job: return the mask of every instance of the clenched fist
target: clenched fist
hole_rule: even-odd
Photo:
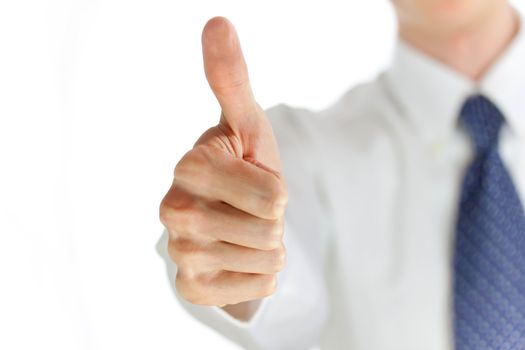
[[[277,144],[270,124],[261,108],[254,99],[241,47],[233,25],[226,18],[216,17],[207,22],[202,35],[202,42],[205,73],[210,86],[219,102],[222,112],[218,125],[207,130],[199,139],[192,150],[185,154],[175,168],[173,184],[160,205],[160,219],[169,232],[169,254],[177,265],[176,288],[182,297],[195,304],[222,306],[260,299],[273,293],[276,287],[276,275],[285,265],[285,250],[282,242],[283,230],[283,218],[287,202],[287,189],[282,175]]]

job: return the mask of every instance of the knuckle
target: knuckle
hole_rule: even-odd
[[[159,217],[162,224],[166,227],[172,227],[173,225],[174,218],[177,214],[177,210],[170,206],[165,202],[162,202],[160,208],[159,213]]]
[[[277,219],[283,216],[288,202],[288,195],[286,187],[283,181],[272,176],[273,178],[270,184],[268,192],[268,207],[269,213],[272,218]]]
[[[193,304],[200,304],[203,302],[202,293],[198,291],[194,282],[192,278],[184,277],[184,275],[180,273],[177,273],[175,284],[178,294],[184,299],[189,302]]]
[[[266,277],[262,284],[260,297],[266,297],[271,295],[274,294],[277,288],[277,277],[274,275],[268,275],[270,276],[266,276]]]
[[[183,295],[181,294],[182,297],[187,301],[192,304],[197,305],[204,305],[204,302],[202,297],[201,297],[197,294],[192,293],[192,294]],[[180,292],[179,293],[180,295]]]
[[[185,154],[176,166],[174,172],[174,181],[185,185],[186,186],[194,187],[198,186],[201,187],[210,183],[210,177],[211,171],[209,171],[210,163],[210,158],[202,146],[197,146]]]
[[[194,207],[194,202],[195,200],[193,196],[178,185],[177,184],[173,184],[161,202],[159,210],[160,221],[166,226],[170,226],[175,219],[177,219],[180,212],[182,212],[190,208]]]
[[[175,180],[184,180],[191,177],[195,170],[195,168],[198,168],[199,162],[198,152],[194,149],[193,149],[184,154],[180,161],[176,165],[174,171],[174,176]]]
[[[199,226],[203,217],[201,210],[194,206],[191,207],[183,210],[179,210],[174,213],[175,215],[172,222],[173,224],[173,228],[177,231],[183,232],[194,233],[199,232]]]
[[[197,205],[186,199],[184,202],[176,205],[171,205],[161,204],[160,219],[164,226],[178,232],[198,232],[200,224],[205,217]]]
[[[177,264],[177,269],[187,277],[193,279],[193,283],[196,285],[209,285],[210,283],[207,275],[215,272],[220,268],[220,264],[214,258],[214,253],[207,246],[188,238],[181,237],[177,237],[169,241],[168,250],[169,256]]]
[[[183,275],[179,270],[176,275],[175,282],[175,287],[179,295],[186,300],[191,302],[191,300],[193,300],[195,296],[194,288],[192,287],[192,283],[188,279],[188,278]]]
[[[274,250],[280,248],[282,245],[284,230],[283,224],[281,220],[275,220],[271,225],[265,237],[264,246],[260,249],[267,250]]]
[[[201,249],[193,242],[189,239],[181,237],[177,237],[169,240],[168,248],[168,252],[171,259],[176,263],[179,270],[184,272],[189,275],[194,275],[192,273],[195,269],[195,261],[196,261]]]
[[[211,303],[205,293],[199,292],[195,293],[192,293],[182,297],[187,300],[187,301],[195,305],[199,305],[206,306],[211,305]]]
[[[167,227],[171,219],[173,212],[173,208],[168,204],[168,200],[167,199],[169,195],[169,191],[166,196],[162,201],[159,208],[159,218],[162,224]]]
[[[177,237],[175,238],[170,240],[170,247],[173,252],[179,255],[185,255],[194,253],[197,249],[197,247],[192,240],[182,237]]]
[[[280,245],[282,246],[278,248],[267,252],[267,262],[267,266],[268,272],[274,274],[282,271],[284,268],[286,264],[286,250],[285,250],[283,245]]]
[[[177,273],[176,282],[175,282],[177,291],[180,296],[187,301],[193,304],[198,305],[209,306],[217,304],[210,292],[209,283],[203,283],[203,278],[198,276],[189,276],[185,274],[181,273]]]
[[[181,255],[180,256],[177,252],[173,252],[175,253],[170,254],[171,257],[177,266],[177,270],[183,272],[187,276],[192,276],[195,274],[194,271],[194,267],[191,261],[187,256]]]
[[[167,247],[168,254],[172,261],[176,262],[177,264],[180,259],[179,252],[176,245],[179,243],[175,243],[175,241],[181,239],[179,238],[173,238],[175,239],[170,238],[168,242],[168,249]],[[178,267],[180,271],[180,266],[178,266]]]
[[[281,247],[272,251],[271,261],[272,271],[276,273],[282,271],[284,268],[286,264],[286,251],[283,245]]]

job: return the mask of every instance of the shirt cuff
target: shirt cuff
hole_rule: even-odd
[[[261,299],[256,311],[248,321],[243,321],[236,318],[231,315],[220,307],[216,306],[211,307],[214,313],[215,313],[224,320],[234,326],[241,329],[249,329],[253,327],[257,322],[264,310],[267,306],[269,302],[273,297],[273,295]]]

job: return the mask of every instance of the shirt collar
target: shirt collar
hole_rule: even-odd
[[[525,70],[523,66],[525,59],[525,36],[524,29],[520,28],[519,32],[511,43],[496,62],[477,84],[473,81],[440,62],[417,50],[401,40],[397,42],[392,63],[385,75],[391,92],[399,103],[402,111],[425,141],[430,142],[442,140],[453,132],[456,126],[461,107],[468,96],[477,93],[483,94],[497,105],[504,115],[511,130],[521,135],[525,135]],[[520,22],[524,22],[520,16]]]
[[[513,41],[499,59],[484,76],[479,85],[481,92],[495,103],[502,112],[512,131],[521,136],[525,136],[525,70],[524,66],[525,62],[525,30],[523,17],[520,17],[520,29]]]

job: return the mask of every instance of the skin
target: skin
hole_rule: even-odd
[[[216,16],[205,25],[202,36],[204,67],[208,82],[222,109],[219,123],[206,131],[175,167],[173,182],[160,205],[160,219],[169,232],[168,253],[177,266],[176,287],[180,295],[191,303],[202,305],[219,306],[239,320],[249,320],[257,309],[260,300],[276,291],[277,273],[285,267],[286,253],[282,242],[284,215],[287,203],[287,193],[285,181],[281,173],[281,164],[276,140],[269,122],[253,95],[246,65],[235,29],[227,19]],[[479,79],[510,42],[518,29],[518,21],[514,11],[505,0],[391,0],[398,16],[400,37],[413,46],[474,80]]]
[[[399,36],[409,44],[474,81],[479,81],[508,45],[519,30],[519,21],[518,16],[507,0],[392,0],[398,19]]]
[[[232,24],[224,18],[218,17],[210,20],[203,30],[202,41],[205,73],[210,86],[220,104],[222,112],[218,125],[207,130],[199,139],[192,150],[185,154],[175,168],[173,182],[160,207],[160,219],[169,232],[168,252],[177,265],[176,288],[182,297],[195,304],[221,306],[239,319],[248,319],[258,306],[257,300],[273,293],[276,287],[276,274],[285,266],[285,249],[282,242],[284,215],[287,202],[287,192],[284,179],[281,174],[281,165],[276,141],[270,124],[261,108],[255,101],[249,81],[247,69],[236,32]]]

